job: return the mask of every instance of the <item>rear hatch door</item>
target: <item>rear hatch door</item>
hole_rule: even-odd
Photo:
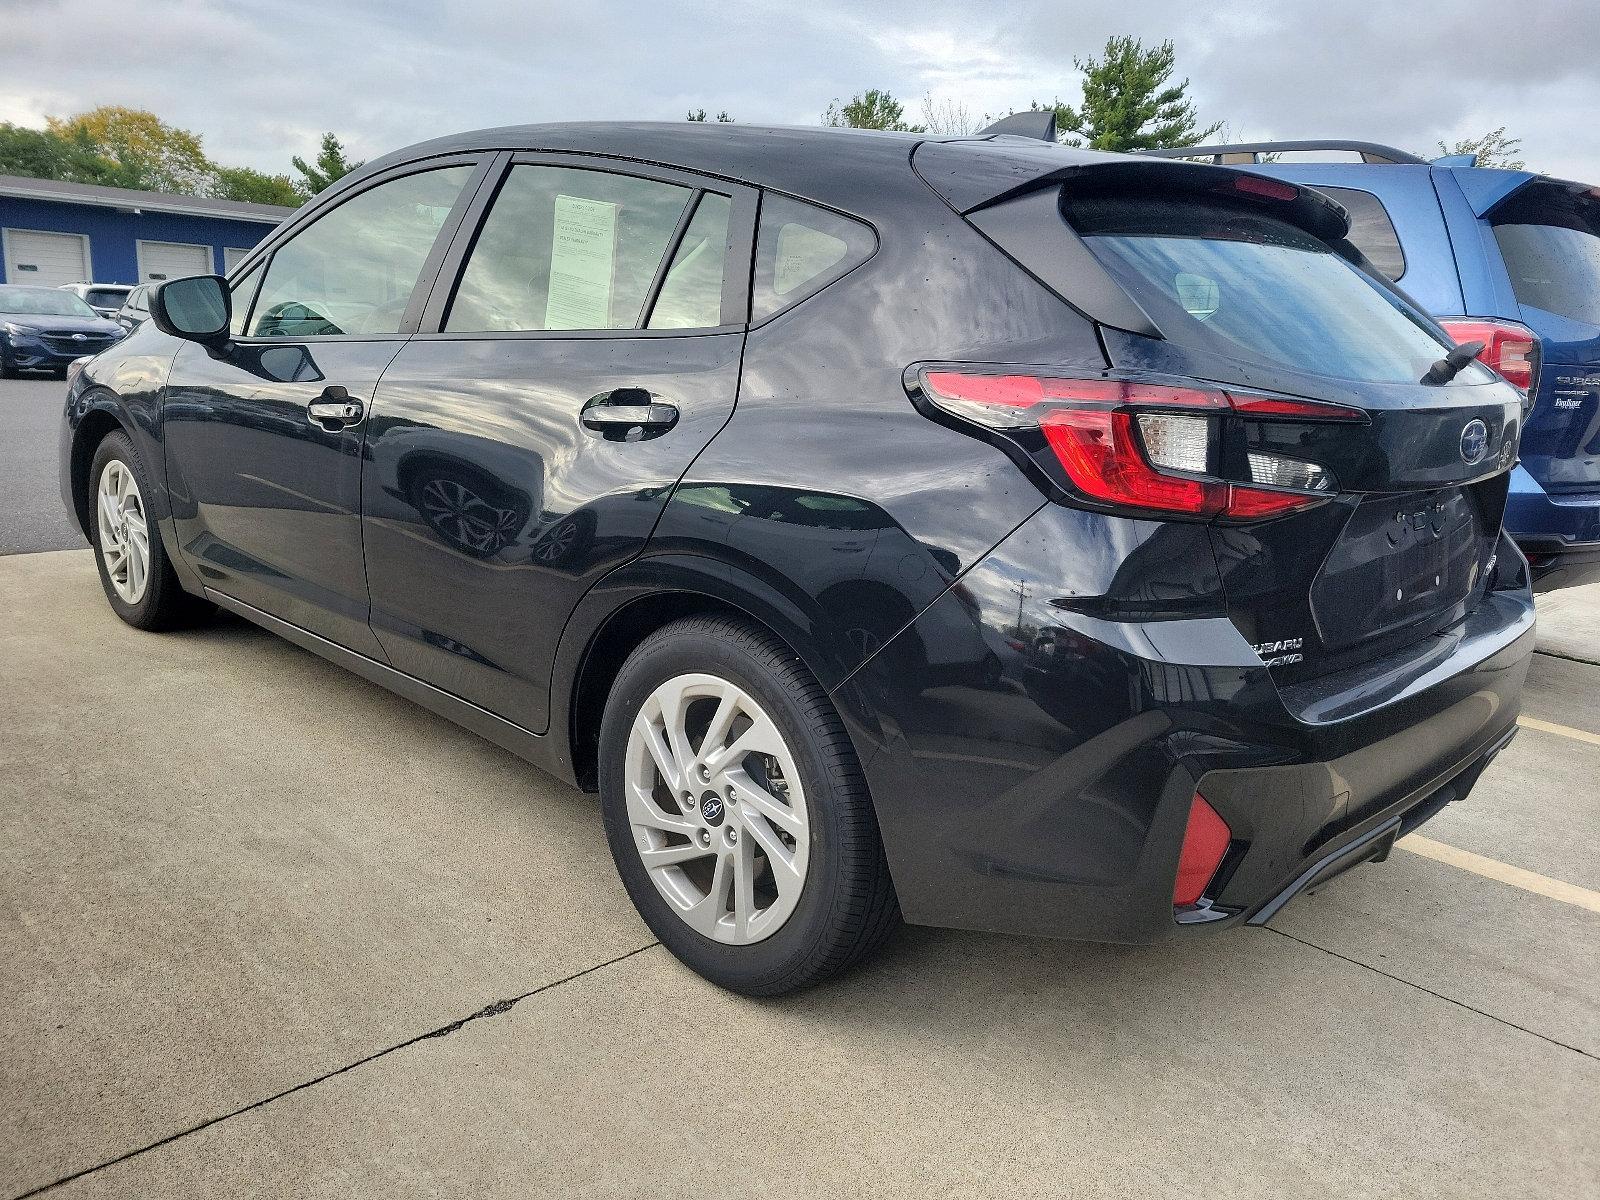
[[[1217,520],[1211,539],[1226,588],[1230,616],[1283,683],[1300,682],[1388,654],[1461,621],[1482,597],[1498,540],[1509,468],[1515,458],[1523,408],[1520,393],[1474,362],[1444,381],[1422,382],[1450,345],[1430,319],[1391,287],[1352,266],[1325,242],[1275,211],[1267,195],[1096,192],[1091,187],[1063,197],[1063,214],[1090,250],[1149,316],[1160,338],[1105,328],[1108,356],[1116,368],[1212,381],[1236,397],[1296,397],[1341,406],[1347,419],[1309,420],[1242,403],[1228,424],[1237,465],[1229,477],[1269,482],[1271,461],[1310,461],[1332,476],[1326,502],[1266,520]]]
[[[1491,207],[1485,214],[1505,264],[1522,320],[1541,339],[1542,361],[1520,449],[1525,468],[1551,493],[1600,493],[1600,188],[1535,177]]]

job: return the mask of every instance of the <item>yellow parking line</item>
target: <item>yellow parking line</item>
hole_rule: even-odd
[[[1600,735],[1586,731],[1524,715],[1518,717],[1518,723],[1523,726],[1600,746]]]
[[[1396,843],[1398,847],[1427,858],[1463,869],[1483,877],[1600,914],[1600,893],[1451,846],[1417,834],[1410,834]]]

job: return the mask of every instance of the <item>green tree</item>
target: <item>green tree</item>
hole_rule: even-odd
[[[686,119],[690,122],[708,122],[707,112],[703,107],[688,112]],[[725,110],[721,110],[715,117],[716,123],[734,123],[734,119]]]
[[[9,123],[0,123],[0,174],[6,174],[112,186],[140,186],[140,179],[99,154],[84,136],[64,137],[46,130],[33,129]]]
[[[1169,40],[1149,49],[1132,36],[1113,36],[1107,40],[1101,58],[1074,59],[1074,66],[1084,74],[1081,103],[1076,109],[1058,100],[1047,106],[1034,101],[1033,110],[1054,108],[1064,143],[1112,152],[1179,146],[1201,141],[1219,130],[1220,123],[1200,128],[1196,109],[1186,97],[1189,79],[1170,83],[1175,67],[1175,49]]]
[[[299,186],[308,195],[316,195],[345,175],[359,168],[364,163],[348,161],[343,145],[333,132],[327,132],[322,137],[319,154],[313,166],[298,155],[291,159],[293,167],[304,177]]]
[[[822,122],[826,126],[909,132],[924,132],[923,127],[904,122],[904,105],[885,90],[874,88],[855,96],[847,103],[842,104],[836,98],[823,115]]]
[[[1521,139],[1507,136],[1506,127],[1501,126],[1480,137],[1460,140],[1448,147],[1443,141],[1437,143],[1440,153],[1444,155],[1476,154],[1479,166],[1509,169],[1523,169],[1526,162],[1520,157]]]
[[[261,204],[295,207],[304,201],[305,197],[288,176],[267,174],[249,167],[219,167],[215,168],[215,175],[211,195],[217,198]]]
[[[200,194],[209,188],[215,168],[205,156],[199,135],[166,124],[149,111],[116,106],[104,106],[69,117],[47,117],[48,132],[113,164],[107,173],[117,179],[117,185],[173,194]]]

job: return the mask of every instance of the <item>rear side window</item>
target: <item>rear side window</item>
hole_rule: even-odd
[[[1397,281],[1404,275],[1406,268],[1405,258],[1397,233],[1387,210],[1376,195],[1356,189],[1319,186],[1317,190],[1330,196],[1346,208],[1350,221],[1348,239],[1371,263],[1374,267],[1390,279]]]
[[[486,332],[630,329],[637,326],[657,272],[694,192],[691,188],[598,170],[519,164],[507,176],[480,231],[445,322],[446,332]]]
[[[1177,343],[1226,357],[1283,366],[1310,373],[1369,382],[1417,382],[1441,353],[1442,344],[1423,317],[1304,230],[1259,210],[1205,198],[1142,197],[1082,198],[1067,205],[1068,219],[1111,273],[1144,305],[1164,333]]]
[[[769,191],[763,198],[757,244],[752,301],[752,321],[759,322],[808,298],[870,257],[876,248],[876,236],[869,226],[837,213]]]
[[[1492,214],[1493,229],[1518,303],[1591,325],[1600,325],[1600,198],[1593,189],[1550,181],[1535,181],[1518,192]]]
[[[664,278],[648,322],[648,328],[708,328],[720,325],[732,203],[727,197],[713,193],[703,193]]]

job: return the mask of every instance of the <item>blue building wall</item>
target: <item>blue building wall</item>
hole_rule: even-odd
[[[0,227],[88,235],[94,282],[135,284],[139,282],[135,242],[145,240],[211,245],[214,271],[224,273],[223,248],[249,249],[276,227],[273,223],[244,221],[152,212],[128,213],[110,208],[55,201],[0,197]],[[5,277],[5,265],[0,262],[0,283],[9,282]]]

